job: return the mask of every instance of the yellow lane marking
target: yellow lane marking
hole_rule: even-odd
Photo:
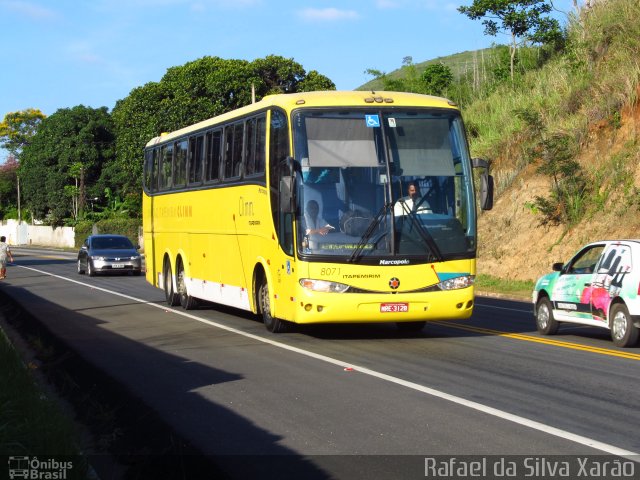
[[[468,325],[464,325],[447,322],[434,321],[430,322],[444,327],[450,327],[482,334],[500,336],[519,340],[532,342],[583,351],[635,360],[640,360],[640,354],[633,353],[591,346],[539,337],[528,335],[507,332]]]

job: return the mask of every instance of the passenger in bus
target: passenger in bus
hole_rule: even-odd
[[[414,181],[408,183],[407,191],[408,195],[399,199],[394,206],[394,216],[400,216],[405,215],[411,212],[420,213],[433,213],[429,203],[421,195],[418,183]]]
[[[305,235],[316,234],[324,235],[336,229],[319,215],[319,207],[318,202],[314,200],[310,200],[307,204],[304,217],[305,225]]]

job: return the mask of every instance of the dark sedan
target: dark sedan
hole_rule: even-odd
[[[126,273],[131,272],[135,275],[141,275],[142,261],[141,256],[138,250],[139,246],[134,246],[132,242],[126,236],[120,235],[103,234],[89,236],[85,241],[78,254],[77,267],[78,274],[83,274],[86,272],[89,276],[93,276],[98,273]]]

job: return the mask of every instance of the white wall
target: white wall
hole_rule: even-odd
[[[75,233],[73,227],[60,227],[54,228],[49,226],[35,225],[30,225],[24,222],[19,224],[17,220],[5,220],[0,226],[0,235],[7,237],[7,242],[11,245],[33,245],[62,248],[68,247],[72,249],[75,245]]]

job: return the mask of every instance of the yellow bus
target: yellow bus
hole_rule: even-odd
[[[153,139],[145,147],[143,221],[147,281],[165,291],[167,304],[192,309],[205,300],[260,314],[268,331],[283,332],[292,324],[343,322],[396,322],[399,329],[420,330],[428,320],[467,319],[473,310],[476,248],[476,209],[473,168],[479,166],[482,189],[481,208],[491,208],[493,185],[486,160],[470,158],[460,111],[452,102],[438,97],[396,92],[331,91],[273,95],[253,104]]]

